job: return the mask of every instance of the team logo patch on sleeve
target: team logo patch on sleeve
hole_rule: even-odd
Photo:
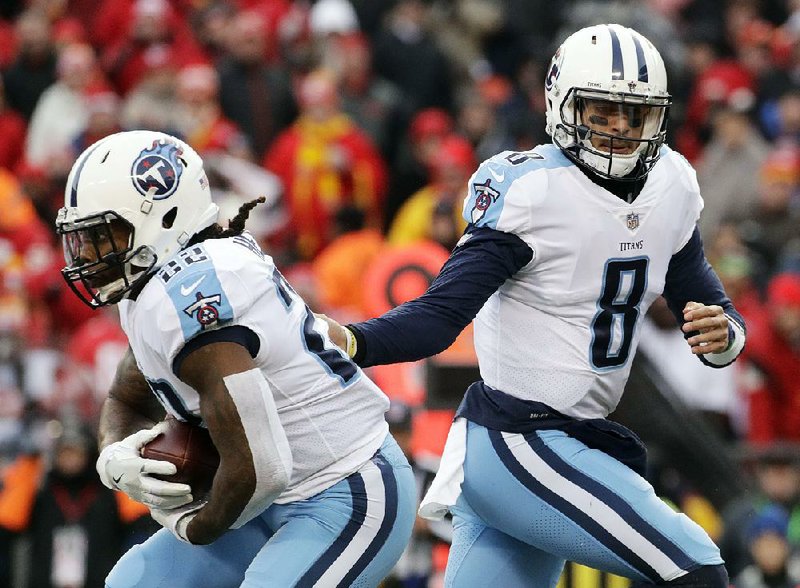
[[[151,197],[156,200],[166,199],[174,193],[178,186],[183,169],[183,165],[180,159],[182,151],[174,142],[166,140],[162,141],[154,141],[151,147],[141,151],[138,157],[133,162],[131,174],[134,186],[142,195]]]
[[[493,202],[497,201],[500,195],[499,191],[491,186],[491,179],[487,179],[482,183],[473,183],[473,189],[476,195],[475,202],[471,211],[471,221],[474,225],[482,219]]]
[[[196,319],[201,326],[202,329],[206,329],[215,325],[219,318],[219,311],[217,307],[221,304],[221,294],[216,294],[209,296],[205,296],[200,292],[196,292],[196,302],[183,309],[186,314]]]

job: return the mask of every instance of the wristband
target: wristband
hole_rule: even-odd
[[[351,330],[347,327],[343,327],[345,333],[346,343],[345,349],[347,353],[349,358],[354,358],[357,352],[357,341],[355,336]]]

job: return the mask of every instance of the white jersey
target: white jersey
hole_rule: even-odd
[[[201,425],[198,392],[177,378],[172,367],[186,344],[201,333],[233,326],[243,327],[249,338],[247,346],[270,386],[291,449],[294,467],[288,487],[275,502],[284,503],[311,497],[356,471],[377,452],[389,431],[383,415],[390,405],[387,396],[327,337],[327,324],[317,319],[279,273],[270,257],[262,253],[255,241],[247,233],[237,237],[207,240],[186,249],[165,263],[135,300],[124,300],[119,304],[122,326],[128,337],[139,367],[166,410],[177,418]]]
[[[630,204],[594,183],[554,145],[544,145],[524,153],[503,152],[485,161],[472,177],[462,213],[468,222],[517,235],[533,250],[533,260],[491,296],[475,319],[475,344],[482,378],[488,386],[522,399],[542,402],[565,414],[579,418],[605,417],[616,407],[628,377],[644,313],[663,290],[669,261],[690,239],[703,205],[694,171],[682,156],[666,147],[637,198]]]

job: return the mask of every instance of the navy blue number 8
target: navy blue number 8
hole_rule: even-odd
[[[315,318],[311,310],[305,305],[305,317],[303,323],[303,340],[306,349],[315,356],[317,360],[329,374],[338,379],[343,386],[350,384],[358,375],[358,371],[354,363],[348,358],[344,357],[342,353],[332,349],[325,348],[323,337],[313,329]],[[276,267],[273,273],[273,280],[278,296],[286,309],[290,308],[294,302],[293,295],[298,296]]]
[[[628,360],[634,329],[640,313],[639,306],[645,291],[648,263],[647,257],[621,260],[610,260],[606,262],[602,292],[597,304],[598,310],[593,319],[591,327],[593,336],[590,352],[592,366],[597,369],[609,369],[621,366]],[[615,330],[614,325],[621,320],[621,328]],[[621,331],[621,337],[613,335]]]

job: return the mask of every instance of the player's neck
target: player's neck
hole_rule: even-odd
[[[641,179],[633,181],[622,179],[618,180],[614,179],[603,178],[584,168],[584,166],[579,165],[578,167],[592,182],[610,192],[626,202],[631,203],[637,198],[644,186],[647,176]],[[632,176],[641,172],[640,167],[643,163],[639,162],[636,167],[629,175]]]

